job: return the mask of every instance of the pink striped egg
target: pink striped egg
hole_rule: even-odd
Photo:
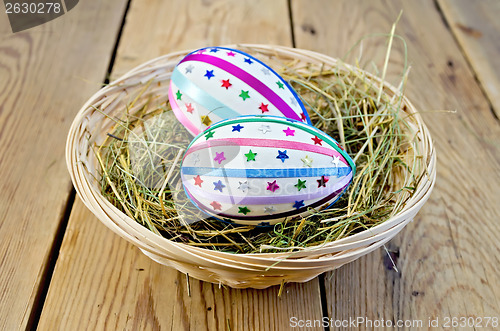
[[[305,216],[312,212],[326,207],[335,202],[347,188],[352,180],[355,170],[355,166],[352,160],[336,141],[325,133],[306,123],[275,116],[245,116],[221,121],[195,137],[185,152],[181,166],[181,177],[186,193],[197,207],[214,217],[235,223],[254,225],[271,225],[296,216]]]
[[[169,100],[173,111],[178,119],[192,135],[197,135],[211,125],[227,118],[233,118],[244,115],[270,115],[281,116],[309,123],[310,119],[302,102],[291,86],[273,70],[261,61],[239,50],[221,47],[213,47],[200,49],[189,54],[175,67],[172,73],[169,89]]]

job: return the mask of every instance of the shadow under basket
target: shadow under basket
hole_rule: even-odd
[[[229,286],[235,288],[264,288],[286,282],[305,282],[324,272],[338,268],[378,248],[395,236],[402,228],[412,220],[429,197],[436,178],[436,159],[434,147],[428,130],[413,105],[403,96],[401,111],[411,115],[408,119],[414,135],[411,146],[421,152],[421,177],[412,193],[399,211],[387,220],[373,227],[341,239],[295,252],[240,254],[234,254],[207,249],[172,241],[152,232],[122,212],[103,196],[100,185],[101,169],[92,146],[101,145],[112,130],[115,123],[112,119],[125,111],[131,96],[139,95],[160,104],[167,102],[170,76],[175,66],[188,52],[177,52],[154,59],[132,70],[99,91],[88,100],[78,113],[70,129],[67,141],[66,152],[67,163],[72,180],[79,196],[92,213],[114,232],[138,247],[149,257],[158,263],[169,266],[200,280]],[[235,45],[231,48],[237,48],[258,57],[267,63],[290,63],[304,67],[304,63],[320,67],[326,66],[335,67],[339,64],[336,59],[314,52],[286,47],[265,45]],[[362,70],[342,64],[343,67],[360,73],[373,84],[382,84],[380,79]],[[401,97],[398,90],[385,82],[382,91],[390,97]],[[138,100],[135,107],[140,107],[145,103]]]

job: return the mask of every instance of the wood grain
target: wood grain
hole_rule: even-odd
[[[498,87],[500,86],[500,59],[498,55],[500,52],[500,40],[498,34],[500,30],[500,2],[493,0],[474,1],[460,0],[439,0],[438,3],[446,19],[451,30],[459,43],[462,50],[473,69],[481,85],[488,97],[498,118],[500,117],[500,91]]]
[[[438,158],[437,183],[431,198],[418,215],[388,246],[399,270],[395,272],[386,254],[382,249],[327,275],[325,283],[329,315],[335,319],[363,316],[372,319],[398,320],[420,319],[425,323],[431,318],[470,316],[479,317],[500,315],[499,221],[500,217],[500,124],[489,109],[489,105],[475,80],[474,75],[432,1],[410,1],[398,2],[378,0],[354,3],[350,1],[292,0],[292,10],[297,47],[314,49],[336,56],[343,56],[358,39],[369,33],[388,33],[402,8],[403,14],[396,32],[404,37],[408,45],[410,62],[412,67],[406,94],[422,112],[435,141]],[[385,41],[366,39],[363,44],[363,54],[385,53]],[[397,59],[401,59],[402,46],[397,44],[394,53]],[[433,112],[433,110],[455,110],[456,113]],[[389,79],[397,80],[391,71]],[[401,66],[401,60],[396,60],[396,65]]]
[[[40,330],[62,329],[67,330],[86,328],[92,330],[157,330],[161,329],[182,330],[240,330],[281,329],[289,324],[289,319],[294,316],[301,319],[321,319],[322,313],[319,283],[317,279],[304,284],[286,285],[282,298],[278,297],[278,287],[262,290],[235,290],[191,279],[188,293],[186,277],[175,270],[159,265],[145,256],[136,248],[115,235],[96,220],[77,198],[71,216],[39,325]],[[180,49],[201,47],[206,45],[245,42],[292,44],[286,1],[198,1],[187,2],[180,0],[166,2],[158,0],[146,2],[132,1],[118,53],[114,76],[158,55]]]
[[[71,185],[65,164],[64,151],[66,134],[74,115],[87,95],[98,87],[104,78],[124,7],[124,0],[115,0],[97,4],[82,3],[70,13],[43,25],[14,35],[4,20],[0,24],[0,197],[0,330],[23,329],[27,327],[47,266],[50,251],[60,224],[71,189]]]

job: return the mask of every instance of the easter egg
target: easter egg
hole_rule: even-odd
[[[268,115],[281,116],[309,123],[310,119],[302,102],[291,86],[273,70],[261,61],[239,50],[221,47],[213,47],[197,50],[187,55],[173,70],[169,88],[169,98],[170,104],[177,118],[193,135],[197,135],[211,125],[225,119],[246,115]]]
[[[352,180],[355,170],[355,166],[352,160],[336,141],[325,133],[306,123],[275,116],[245,116],[221,121],[195,137],[185,152],[181,166],[181,177],[184,188],[188,196],[197,207],[214,217],[234,223],[254,225],[271,225],[298,216],[304,216],[328,206],[335,202],[347,188]]]

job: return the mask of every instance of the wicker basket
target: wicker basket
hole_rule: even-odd
[[[411,118],[413,129],[417,135],[416,146],[423,154],[423,176],[412,196],[405,204],[403,209],[387,221],[370,229],[339,240],[293,253],[231,254],[205,249],[171,241],[155,234],[139,224],[112,205],[100,192],[99,183],[96,179],[100,176],[98,163],[94,154],[90,149],[92,145],[102,143],[114,123],[106,115],[113,115],[123,111],[130,96],[147,87],[147,91],[141,95],[155,98],[158,103],[166,102],[170,75],[174,67],[187,52],[177,52],[154,59],[132,70],[91,97],[78,113],[69,131],[66,150],[67,163],[72,180],[80,197],[86,206],[110,229],[125,239],[137,246],[148,256],[159,263],[169,266],[198,279],[214,283],[220,283],[236,288],[264,288],[284,282],[305,282],[328,270],[335,269],[364,255],[378,248],[395,236],[407,223],[411,221],[430,195],[436,176],[436,159],[434,147],[427,128],[413,106],[407,99],[403,97],[404,111],[414,114]],[[278,46],[260,45],[239,45],[230,47],[239,48],[257,54],[264,59],[292,59],[315,64],[336,65],[336,60],[321,54],[309,51]],[[384,92],[391,96],[398,95],[398,91],[388,84],[384,84]],[[381,80],[367,73],[362,73],[376,84],[381,84]],[[139,101],[135,107],[142,106]]]

